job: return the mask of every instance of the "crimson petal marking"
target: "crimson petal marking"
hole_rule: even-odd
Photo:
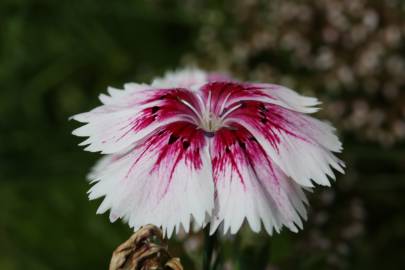
[[[121,102],[122,95],[118,94],[117,101],[108,103],[108,105],[103,105],[88,113],[73,116],[73,119],[86,123],[85,125],[73,131],[73,135],[90,137],[80,144],[89,146],[84,150],[93,151],[100,151],[107,154],[121,152],[133,146],[136,142],[141,140],[150,133],[158,128],[174,122],[181,121],[196,122],[198,117],[190,108],[186,106],[182,100],[198,108],[197,99],[193,93],[185,89],[177,88],[166,89],[138,91],[134,98]]]
[[[226,111],[231,109],[237,105],[242,104],[246,101],[258,101],[278,105],[291,110],[306,113],[312,113],[318,110],[316,107],[319,103],[316,98],[302,96],[292,90],[282,86],[273,84],[245,83],[241,83],[234,81],[218,81],[205,84],[201,89],[202,94],[205,100],[211,104],[211,112],[220,116]]]
[[[303,113],[313,113],[319,110],[317,106],[321,103],[317,98],[313,97],[303,96],[292,90],[284,86],[279,85],[275,84],[263,83],[245,83],[246,87],[254,89],[255,91],[258,90],[263,94],[266,99],[269,98],[273,101],[265,101],[273,104],[278,105],[291,110]],[[257,99],[255,100],[264,101]]]
[[[304,186],[312,187],[311,179],[318,184],[329,186],[330,184],[327,176],[336,179],[331,167],[343,173],[344,164],[331,153],[334,152],[340,152],[342,147],[331,126],[309,116],[286,109],[277,105],[253,101],[249,102],[245,102],[245,106],[229,115],[225,123],[230,126],[235,122],[241,124],[250,131],[263,147],[271,158],[286,174],[294,179],[298,183]]]
[[[225,107],[230,104],[234,98],[243,96],[249,94],[245,90],[242,84],[230,81],[214,81],[216,82],[207,83],[201,88],[201,92],[204,99],[210,106],[209,111],[214,114],[218,116],[224,113],[223,109],[230,109]]]
[[[110,209],[110,219],[114,222],[118,217],[127,220],[130,226],[136,229],[145,224],[154,224],[162,227],[169,237],[174,229],[178,230],[182,225],[187,232],[192,218],[200,226],[205,224],[206,213],[211,213],[213,206],[214,189],[212,177],[212,171],[208,148],[204,134],[193,125],[187,122],[177,122],[158,129],[132,150],[111,162],[104,169],[93,176],[94,185],[89,192],[89,198],[94,199],[105,196],[103,201],[99,208],[98,213],[102,213]]]
[[[253,231],[259,232],[262,221],[267,232],[272,235],[274,229],[278,233],[283,225],[287,226],[290,230],[295,231],[302,227],[302,218],[306,219],[306,210],[304,205],[306,198],[299,185],[290,180],[270,159],[255,138],[242,126],[235,124],[231,129],[223,128],[217,132],[211,143],[211,149],[214,183],[215,181],[215,206],[211,222],[211,234],[222,224],[224,232],[236,233],[246,218]]]

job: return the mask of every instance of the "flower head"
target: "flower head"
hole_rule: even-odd
[[[246,219],[253,231],[259,231],[262,223],[268,233],[279,232],[284,225],[294,232],[302,227],[302,220],[306,218],[306,199],[303,189],[311,188],[315,184],[330,186],[330,179],[336,179],[332,169],[342,172],[344,164],[332,153],[341,151],[342,147],[331,126],[308,115],[317,111],[318,99],[302,96],[283,86],[271,84],[239,82],[223,75],[209,74],[197,69],[169,73],[166,77],[157,79],[150,84],[125,84],[123,90],[108,88],[109,95],[101,95],[100,99],[103,104],[91,111],[73,116],[73,119],[86,124],[74,131],[75,135],[88,137],[81,145],[87,145],[86,150],[107,154],[96,166],[89,176],[94,184],[89,192],[90,200],[105,196],[97,212],[103,213],[110,209],[111,222],[122,217],[134,230],[146,224],[160,225],[168,236],[182,227],[188,232],[191,222],[201,227],[209,223],[212,233],[221,225],[225,232],[236,233]]]

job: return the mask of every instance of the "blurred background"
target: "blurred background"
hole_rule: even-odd
[[[128,81],[146,82],[170,69],[191,65],[213,70],[227,71],[244,80],[279,83],[322,100],[324,109],[317,115],[336,125],[346,148],[340,157],[347,163],[347,174],[339,177],[331,189],[318,188],[310,195],[310,215],[303,231],[297,234],[285,230],[279,235],[254,234],[246,227],[236,237],[223,239],[223,269],[405,269],[405,122],[405,1],[397,0],[228,0],[218,1],[190,0],[122,1],[58,0],[0,0],[0,270],[27,269],[106,269],[113,249],[131,235],[131,229],[119,222],[110,225],[107,217],[94,214],[100,201],[88,202],[86,192],[90,188],[84,177],[99,155],[86,152],[76,145],[82,140],[70,134],[78,124],[67,120],[71,115],[88,110],[99,104],[97,96],[109,86],[120,87]],[[186,269],[200,269],[202,236],[195,234],[188,236],[182,235],[170,241],[170,251],[181,259]]]

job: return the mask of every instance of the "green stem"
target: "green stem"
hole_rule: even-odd
[[[205,245],[203,253],[203,270],[213,270],[212,263],[213,265],[213,256],[218,240],[216,234],[210,235],[208,227],[204,229],[204,245]]]

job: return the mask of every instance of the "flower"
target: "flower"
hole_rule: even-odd
[[[317,98],[305,97],[283,86],[263,83],[239,82],[223,75],[206,73],[200,70],[194,69],[170,73],[163,78],[154,80],[151,85],[130,83],[125,85],[123,90],[108,88],[109,95],[100,95],[102,105],[88,112],[73,116],[73,119],[86,124],[73,131],[74,135],[88,137],[81,145],[88,145],[84,150],[106,154],[95,167],[89,177],[93,184],[89,192],[89,199],[104,198],[97,212],[102,214],[110,209],[110,220],[124,219],[134,230],[146,224],[159,225],[168,236],[182,227],[187,232],[193,222],[198,228],[209,224],[212,233],[221,225],[224,232],[236,233],[246,219],[253,231],[259,232],[262,224],[268,233],[279,232],[284,225],[294,232],[303,227],[302,220],[306,220],[306,198],[303,190],[312,188],[314,183],[326,186],[330,185],[330,179],[336,179],[332,168],[342,173],[344,165],[333,153],[342,151],[341,143],[334,133],[333,127],[308,115],[317,111]]]

